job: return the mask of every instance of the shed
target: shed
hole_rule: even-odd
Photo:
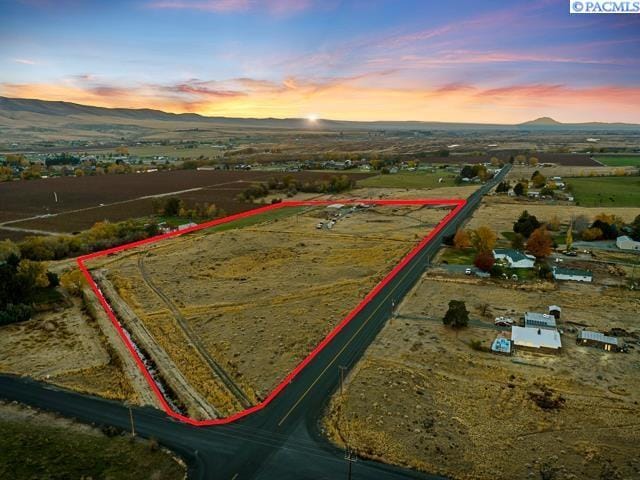
[[[561,350],[561,340],[559,332],[555,329],[531,328],[515,326],[512,329],[512,340],[514,348],[537,352],[552,353],[559,353]]]
[[[577,344],[582,345],[595,346],[601,348],[606,351],[611,351],[615,352],[620,350],[621,347],[619,339],[615,337],[608,336],[602,333],[585,330],[581,330],[578,334],[577,340]]]
[[[533,312],[525,312],[524,319],[525,317],[525,327],[531,328],[556,329],[556,317],[552,315]]]
[[[491,351],[498,354],[511,355],[511,342],[509,339],[502,336],[498,336],[493,342],[491,346]]]
[[[560,318],[561,314],[561,307],[557,305],[550,305],[548,308],[549,314],[554,316],[556,319],[557,320]]]

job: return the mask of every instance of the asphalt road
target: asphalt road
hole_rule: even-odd
[[[194,427],[175,421],[160,411],[150,408],[133,408],[136,433],[144,437],[152,437],[184,458],[188,462],[190,479],[280,479],[311,480],[348,478],[348,464],[343,451],[336,448],[323,438],[318,429],[327,402],[339,385],[340,366],[351,370],[392,314],[392,303],[397,304],[417,281],[439,248],[443,237],[454,232],[459,225],[469,217],[482,198],[508,171],[508,165],[498,177],[472,195],[457,217],[427,245],[414,258],[317,356],[267,407],[230,425],[207,427]],[[129,429],[129,411],[123,404],[67,391],[33,381],[9,376],[0,376],[0,397],[17,401],[74,418],[82,422],[117,426],[125,430]],[[360,459],[351,465],[353,479],[428,479],[441,478]]]

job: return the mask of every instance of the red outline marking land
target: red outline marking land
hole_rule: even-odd
[[[228,424],[262,409],[268,405],[328,344],[428,243],[455,217],[466,203],[464,199],[408,199],[406,200],[349,200],[317,201],[286,201],[207,222],[182,230],[168,233],[82,256],[77,258],[78,265],[101,304],[163,408],[169,416],[194,426],[207,426]],[[227,417],[218,419],[196,420],[174,411],[170,406],[152,376],[146,368],[131,341],[123,329],[108,303],[89,272],[85,262],[92,259],[197,231],[285,207],[314,206],[326,206],[337,202],[347,204],[360,203],[382,205],[421,205],[454,206],[453,210],[446,215],[435,228],[392,269],[365,297],[275,388],[263,401],[256,405]]]

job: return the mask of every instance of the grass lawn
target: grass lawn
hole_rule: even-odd
[[[572,187],[575,200],[577,204],[581,206],[592,207],[608,206],[613,207],[640,207],[640,177],[635,176],[631,177],[603,177],[571,178],[567,179],[567,183]]]
[[[401,172],[394,174],[382,174],[358,181],[358,186],[363,187],[394,188],[425,188],[446,187],[455,186],[454,180],[455,176],[448,172],[418,172]],[[439,184],[440,178],[444,180]]]
[[[1,420],[0,425],[0,478],[16,480],[39,479],[79,479],[84,478],[121,480],[136,479],[176,480],[184,478],[184,470],[169,455],[157,449],[152,449],[149,442],[132,441],[122,436],[110,438],[100,434],[82,433],[59,427],[39,425],[22,421],[18,422]]]
[[[443,251],[440,257],[440,263],[446,263],[456,265],[472,265],[476,254],[476,250],[472,248],[463,249],[459,249],[447,247]]]
[[[609,156],[605,155],[599,156],[594,156],[594,159],[608,166],[617,167],[640,166],[640,155],[611,155]]]

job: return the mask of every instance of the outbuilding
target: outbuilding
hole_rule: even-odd
[[[525,312],[524,318],[525,320],[525,327],[531,328],[556,329],[556,317],[552,315],[533,312]]]
[[[511,342],[509,339],[502,336],[498,336],[493,342],[491,346],[491,351],[494,353],[506,355],[511,355]]]
[[[611,351],[615,352],[620,350],[621,347],[619,339],[615,337],[608,336],[602,333],[585,330],[581,330],[578,334],[577,340],[577,344],[581,345],[585,345],[598,347],[606,351]]]
[[[630,237],[625,235],[623,236],[619,236],[616,240],[616,244],[619,249],[624,250],[636,251],[640,251],[640,242],[634,240]]]
[[[565,280],[587,282],[593,282],[593,276],[592,272],[587,270],[573,269],[558,267],[554,267],[552,272],[554,280]]]
[[[511,337],[513,345],[516,350],[519,349],[537,352],[550,353],[559,353],[561,350],[561,340],[559,332],[555,329],[533,328],[514,326],[512,329],[512,333]]]

